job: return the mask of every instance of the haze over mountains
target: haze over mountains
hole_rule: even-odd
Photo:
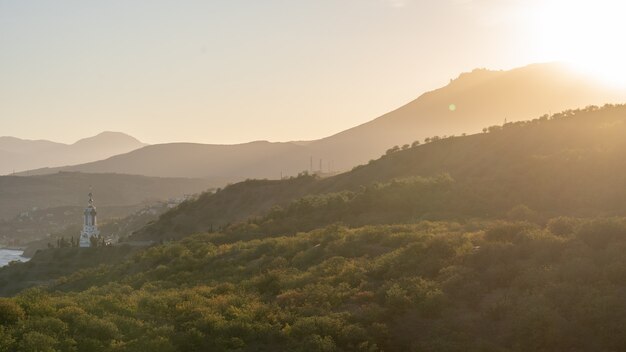
[[[0,176],[0,221],[14,217],[22,212],[30,210],[35,207],[42,209],[65,206],[78,206],[83,207],[87,201],[87,195],[92,189],[98,206],[128,206],[167,199],[201,192],[209,189],[208,180],[181,178],[153,178],[144,176],[107,174],[90,175],[79,173],[57,173],[59,174],[27,177],[11,176]]]
[[[28,174],[47,174],[62,171],[76,171],[94,173],[108,172],[168,177],[196,177],[209,179],[217,185],[249,178],[268,178],[273,179],[298,173],[311,168],[311,157],[314,171],[318,171],[321,164],[323,171],[344,171],[378,157],[393,145],[401,145],[436,135],[455,135],[478,132],[487,126],[537,117],[544,114],[572,108],[626,101],[624,92],[603,85],[586,76],[567,69],[559,64],[535,64],[508,71],[493,71],[482,69],[462,74],[445,87],[426,93],[400,108],[362,125],[319,140],[304,142],[273,143],[262,141],[233,145],[222,145],[175,143],[149,146],[107,159],[73,166],[32,170]]]
[[[130,136],[119,132],[104,132],[92,137],[83,139],[71,144],[66,144],[43,140],[28,140],[11,137],[0,137],[0,174],[8,174],[36,168],[62,166],[83,163],[106,158],[134,150],[147,145]]]

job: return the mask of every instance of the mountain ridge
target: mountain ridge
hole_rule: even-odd
[[[218,229],[250,218],[245,233],[270,234],[284,216],[289,221],[294,213],[300,220],[292,222],[290,228],[305,231],[310,229],[301,227],[306,223],[323,226],[315,217],[351,225],[349,216],[341,212],[353,198],[358,198],[362,209],[375,209],[363,217],[353,216],[355,226],[363,225],[357,221],[365,219],[370,223],[394,204],[394,211],[406,215],[401,221],[416,219],[432,220],[503,217],[537,213],[547,218],[561,216],[623,216],[626,212],[626,179],[620,176],[625,168],[626,144],[622,137],[626,130],[626,105],[607,105],[601,108],[591,107],[581,110],[571,110],[529,121],[516,122],[490,128],[487,132],[435,140],[429,143],[389,153],[378,159],[342,174],[321,179],[310,176],[302,176],[285,180],[251,180],[231,185],[216,193],[208,193],[162,216],[159,221],[138,232],[136,238],[156,240],[178,238],[212,228]],[[421,187],[419,178],[435,180],[432,187]],[[401,200],[384,197],[390,193]],[[417,197],[406,200],[412,193]],[[385,187],[390,190],[379,195]]]
[[[437,135],[454,135],[479,132],[483,128],[506,121],[510,122],[533,118],[554,111],[561,111],[566,109],[626,101],[624,92],[606,87],[584,75],[575,72],[555,63],[536,64],[505,71],[496,71],[481,69],[462,74],[445,86],[422,94],[412,101],[375,119],[319,140],[286,142],[270,142],[254,145],[259,151],[251,150],[251,143],[224,145],[171,143],[148,147],[104,160],[64,167],[30,170],[28,174],[46,174],[61,171],[110,172],[156,176],[208,178],[222,184],[253,178],[277,179],[283,176],[293,176],[303,171],[316,172],[346,171],[355,166],[376,158],[395,145],[410,144],[414,141]],[[172,164],[172,168],[163,168],[164,164]]]
[[[125,133],[106,131],[91,137],[84,138],[70,144],[59,143],[47,140],[31,140],[8,136],[0,137],[0,174],[9,174],[14,172],[50,166],[61,166],[98,160],[114,155],[138,149],[148,145]]]

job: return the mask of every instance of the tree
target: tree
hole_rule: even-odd
[[[90,243],[91,247],[99,247],[100,245],[100,237],[98,236],[94,236],[90,237]]]
[[[493,125],[495,126],[491,126],[487,128],[488,132],[491,133],[498,131],[502,129],[502,127],[497,125]]]
[[[535,211],[531,209],[527,206],[523,204],[519,204],[514,207],[507,212],[507,217],[512,220],[519,221],[528,221],[532,222],[536,220],[538,215]]]
[[[554,218],[549,221],[547,225],[548,230],[554,235],[563,237],[573,234],[580,222],[580,221],[576,219],[565,217],[557,217],[559,218]]]
[[[19,351],[26,352],[55,352],[56,350],[55,346],[59,343],[55,338],[35,331],[29,331],[23,335],[21,340],[19,343]]]
[[[24,318],[25,316],[24,310],[16,303],[13,300],[5,298],[0,298],[0,325],[11,325],[17,323],[19,320]]]
[[[6,329],[1,323],[0,326],[0,352],[11,352],[15,350],[13,345],[15,341],[15,340],[11,334],[9,329]]]
[[[64,237],[60,237],[62,238],[57,239],[57,247],[60,248],[66,248],[71,246],[70,242],[66,239]]]
[[[400,150],[400,147],[396,145],[396,146],[393,147],[387,150],[385,154],[388,155],[389,155],[396,152]]]

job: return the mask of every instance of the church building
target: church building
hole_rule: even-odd
[[[83,229],[80,236],[79,245],[81,247],[89,247],[92,245],[91,240],[92,237],[99,236],[99,231],[97,227],[97,213],[96,208],[94,205],[93,196],[90,191],[88,205],[84,212],[84,220]]]

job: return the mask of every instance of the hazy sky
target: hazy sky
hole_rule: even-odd
[[[583,64],[598,64],[597,57],[611,58],[606,67],[624,66],[622,8],[619,1],[511,0],[289,0],[166,1],[152,0],[63,1],[0,0],[0,135],[69,142],[107,130],[123,131],[149,143],[184,141],[211,143],[235,143],[261,139],[277,141],[320,138],[372,119],[446,83],[460,73],[478,67],[506,69],[535,62],[573,59]],[[593,49],[594,55],[580,53]]]

